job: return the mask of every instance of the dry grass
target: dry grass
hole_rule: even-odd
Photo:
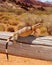
[[[12,28],[15,28],[13,30],[15,30],[15,31],[17,30],[20,29],[26,26],[31,26],[36,24],[40,22],[40,23],[43,23],[44,26],[46,27],[47,29],[50,29],[50,26],[52,26],[52,15],[50,14],[48,15],[47,14],[41,14],[41,15],[38,15],[39,14],[36,15],[32,13],[29,13],[29,12],[28,13],[27,12],[20,15],[17,15],[13,13],[9,13],[9,12],[0,12],[0,23],[6,25],[6,27],[5,28],[10,28],[10,30],[7,29],[7,31],[10,31],[11,32],[11,28],[10,28],[10,25]],[[1,28],[0,31],[2,31],[4,27],[4,25],[2,29],[1,26],[0,27]],[[52,30],[50,31],[52,36]],[[12,27],[13,25],[14,27]],[[49,31],[47,31],[49,33]],[[52,27],[51,28],[52,28]]]
[[[19,23],[17,17],[18,16],[13,13],[4,12],[0,12],[0,23],[8,24],[13,25],[17,25]]]

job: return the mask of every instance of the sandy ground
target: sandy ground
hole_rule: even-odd
[[[9,55],[9,61],[7,61],[6,56],[5,54],[0,54],[0,65],[52,65],[52,61],[47,61],[35,59],[27,58],[17,56],[13,56]]]

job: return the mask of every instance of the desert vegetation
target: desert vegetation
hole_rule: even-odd
[[[26,27],[30,26],[30,27],[39,23],[41,23],[43,25],[37,28],[35,29],[37,30],[33,29],[34,33],[32,31],[31,34],[33,33],[33,35],[40,36],[51,35],[52,35],[52,17],[51,19],[52,15],[45,15],[47,14],[43,15],[44,14],[39,15],[28,13],[24,13],[20,15],[19,16],[13,13],[7,12],[0,12],[0,25],[1,23],[0,27],[0,31],[3,31],[14,32],[26,26]],[[25,35],[27,33],[26,31]],[[38,34],[39,35],[37,35],[37,34]]]
[[[0,3],[0,31],[3,31],[14,32],[26,26],[26,27],[30,26],[30,27],[37,24],[38,23],[40,23],[44,25],[38,28],[36,28],[36,31],[34,30],[33,29],[34,33],[32,34],[37,35],[35,34],[39,33],[40,37],[42,35],[52,35],[52,7],[44,7],[40,6],[42,7],[38,6],[34,6],[31,4],[26,4],[22,2],[23,3],[19,2],[16,3],[16,0],[15,2],[15,4],[13,0],[11,0],[11,2],[8,0],[10,2],[7,2],[7,0],[6,1],[4,0],[4,3],[3,1],[1,5]],[[16,6],[16,4],[17,4],[17,5]],[[37,32],[37,31],[38,31],[39,32]]]

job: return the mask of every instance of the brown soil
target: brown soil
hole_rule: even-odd
[[[36,59],[26,58],[17,56],[13,56],[9,55],[9,61],[7,61],[5,54],[0,54],[0,65],[52,65],[52,61],[48,61]]]

